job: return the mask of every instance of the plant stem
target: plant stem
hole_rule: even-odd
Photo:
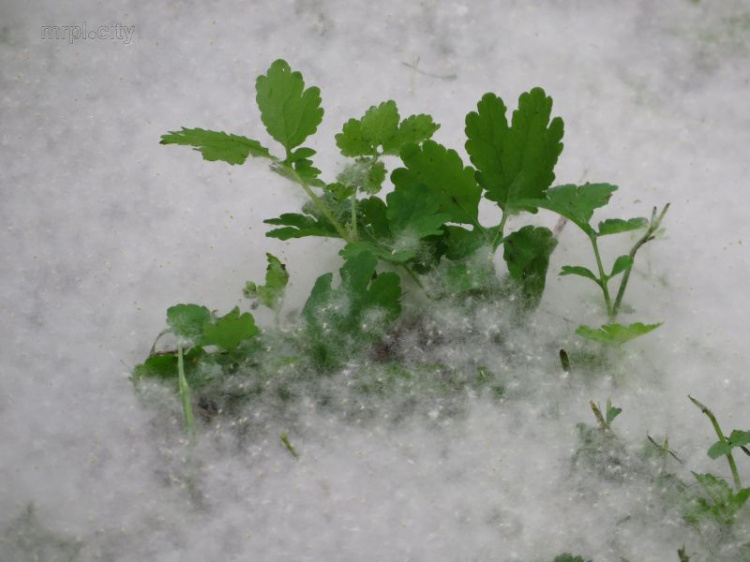
[[[184,422],[191,439],[195,439],[195,422],[190,395],[190,389],[185,376],[184,365],[184,357],[182,345],[178,345],[178,386],[182,404]]]
[[[503,210],[501,221],[498,227],[498,230],[493,240],[492,241],[492,245],[493,251],[496,251],[499,245],[502,241],[504,237],[504,228],[506,224],[508,218],[508,214]]]
[[[590,240],[592,245],[596,260],[599,273],[600,286],[602,290],[609,320],[613,321],[615,316],[613,310],[610,296],[608,288],[608,278],[604,270],[597,242],[596,234],[588,234]]]
[[[280,164],[287,166],[295,181],[300,184],[313,203],[326,217],[341,237],[347,242],[353,241],[351,237],[347,232],[343,225],[337,220],[335,218],[330,210],[327,206],[312,190],[305,180],[303,180],[292,166],[287,164]]]
[[[613,308],[613,318],[617,315],[621,306],[634,262],[635,256],[639,249],[648,242],[654,239],[654,234],[659,227],[670,206],[669,202],[664,208],[657,218],[656,215],[657,208],[653,207],[651,220],[648,229],[642,238],[638,240],[629,253],[631,260],[631,264],[624,272],[618,291]]]
[[[690,395],[688,395],[689,399],[709,418],[718,437],[721,443],[726,443],[726,438],[719,424],[717,419],[711,410]],[[736,464],[731,451],[725,453],[732,474],[735,487],[738,492],[742,489],[742,484]]]

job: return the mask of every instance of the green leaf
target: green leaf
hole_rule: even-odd
[[[599,223],[599,229],[598,236],[602,236],[609,235],[636,230],[648,227],[649,221],[645,218],[638,217],[626,220],[620,219],[608,219]]]
[[[361,128],[363,136],[374,146],[381,146],[387,143],[397,132],[400,119],[399,113],[395,101],[389,100],[378,105],[370,107],[361,120]]]
[[[286,269],[286,266],[276,257],[269,253],[266,253],[268,264],[266,270],[265,281],[265,285],[259,286],[252,282],[247,282],[244,291],[244,297],[252,299],[256,299],[262,304],[270,309],[275,310],[279,307],[284,295],[289,278],[289,274]]]
[[[621,344],[646,334],[658,328],[663,323],[651,324],[645,324],[638,322],[627,326],[613,323],[607,324],[597,329],[583,325],[576,330],[577,334],[587,339],[607,344]]]
[[[634,262],[632,257],[628,255],[620,255],[616,260],[614,264],[611,272],[608,277],[612,278],[628,269],[632,267]]]
[[[211,313],[206,307],[193,304],[178,304],[167,309],[167,323],[177,337],[188,341],[193,344],[197,343],[202,337],[204,332],[204,325],[210,321]]]
[[[373,196],[359,201],[358,204],[359,217],[362,224],[362,230],[377,240],[386,240],[391,238],[389,223],[387,217],[387,208],[385,203],[382,199]]]
[[[171,131],[167,134],[162,135],[160,143],[164,145],[173,144],[191,146],[202,154],[205,161],[223,161],[232,165],[243,164],[248,156],[272,158],[268,149],[264,147],[257,141],[241,136],[197,128],[189,129],[183,127],[180,131]]]
[[[612,406],[611,399],[608,399],[606,406],[606,420],[607,424],[612,423],[622,412],[622,408]]]
[[[505,211],[513,213],[524,210],[536,213],[536,206],[520,203],[524,199],[541,199],[555,178],[553,170],[563,147],[561,141],[565,126],[560,118],[555,118],[550,122],[552,99],[540,88],[535,88],[520,96],[517,110],[513,114],[510,127],[506,117],[506,107],[502,99],[491,93],[485,94],[477,105],[477,111],[467,114],[465,132],[467,137],[466,150],[477,170],[476,180],[486,191],[485,196],[496,203]]]
[[[431,116],[423,114],[409,116],[401,122],[395,135],[386,141],[383,146],[383,150],[384,154],[399,155],[402,148],[408,144],[419,144],[431,138],[434,133],[441,127],[434,122]]]
[[[413,115],[399,123],[400,118],[395,101],[390,100],[375,106],[371,106],[360,120],[351,119],[344,124],[342,132],[336,135],[336,143],[343,155],[353,157],[373,157],[378,155],[382,146],[382,154],[389,154],[398,155],[402,147],[409,143],[418,144],[430,138],[433,133],[440,127],[427,115]]]
[[[708,456],[713,459],[715,459],[723,455],[729,454],[735,448],[750,445],[750,431],[746,431],[734,430],[724,442],[716,442],[708,449]]]
[[[575,275],[590,279],[598,285],[602,286],[599,279],[591,270],[582,266],[563,266],[560,271],[559,275],[563,276],[566,275]]]
[[[427,140],[422,145],[408,144],[401,150],[401,158],[406,167],[396,169],[390,176],[396,191],[411,190],[422,184],[439,202],[438,212],[448,214],[453,222],[477,225],[478,206],[481,195],[481,189],[474,180],[472,168],[464,166],[459,155],[454,150],[449,150],[437,143]]]
[[[504,258],[506,262],[512,279],[520,284],[524,301],[524,307],[533,309],[537,307],[542,297],[546,282],[546,278],[550,256],[558,243],[550,230],[544,227],[526,226],[507,236],[504,242]]]
[[[344,169],[337,178],[338,182],[357,189],[362,192],[369,194],[377,194],[381,189],[386,176],[386,169],[383,163],[371,158],[360,158],[351,163],[347,164]]]
[[[134,377],[135,381],[146,378],[165,380],[178,379],[178,359],[176,350],[171,352],[161,353],[152,355],[142,364],[136,366],[134,370]],[[194,377],[197,367],[207,354],[201,347],[193,347],[184,354],[184,363],[187,377],[194,382]]]
[[[361,121],[355,119],[351,119],[343,125],[342,132],[336,135],[335,139],[342,155],[350,157],[369,156],[377,156],[377,148],[373,146],[369,139],[365,138],[362,129]]]
[[[235,348],[242,342],[253,337],[258,334],[260,330],[256,327],[253,316],[249,313],[241,313],[238,306],[222,317],[218,317],[215,321],[204,326],[204,335],[200,343],[203,346],[215,345],[225,350],[231,350]]]
[[[288,153],[304,142],[307,137],[315,133],[322,120],[324,112],[321,106],[320,90],[316,87],[305,88],[303,77],[299,72],[293,72],[286,61],[280,59],[271,64],[266,75],[260,75],[256,81],[256,101],[260,111],[262,120],[270,136],[285,147]]]
[[[387,204],[386,216],[389,222],[389,229],[395,238],[412,235],[419,239],[430,236],[443,234],[441,227],[452,217],[447,213],[439,213],[440,201],[425,185],[415,185],[412,189],[391,192],[386,198]]]
[[[340,236],[334,227],[326,220],[320,220],[316,217],[294,213],[284,213],[280,217],[272,219],[265,220],[264,223],[276,226],[281,226],[285,227],[272,230],[266,233],[266,237],[276,238],[282,240],[286,240],[311,236],[320,236],[325,237],[340,238]]]
[[[613,192],[617,190],[616,186],[608,184],[587,184],[580,186],[569,184],[547,189],[546,199],[525,200],[521,203],[532,205],[555,212],[567,218],[588,234],[593,235],[597,233],[588,225],[594,210],[607,204]]]
[[[373,278],[378,259],[369,252],[363,251],[349,257],[340,270],[341,286],[335,290],[332,286],[333,275],[329,273],[319,277],[303,309],[302,314],[312,335],[321,360],[330,361],[331,356],[348,359],[347,354],[363,343],[370,343],[382,337],[387,324],[400,314],[401,308],[399,301],[401,294],[400,279],[397,274],[390,272],[380,274]]]
[[[317,177],[320,175],[320,170],[315,168],[312,161],[304,158],[295,161],[290,164],[286,162],[274,162],[271,166],[271,170],[279,175],[296,183],[304,182],[311,186],[324,187],[325,183]]]
[[[446,258],[453,260],[461,260],[469,257],[475,253],[478,249],[484,246],[491,246],[491,240],[497,236],[499,228],[495,227],[480,230],[475,226],[471,231],[462,227],[450,225],[445,227],[447,234],[447,239]]]

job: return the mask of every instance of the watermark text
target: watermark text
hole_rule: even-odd
[[[119,41],[127,45],[131,43],[135,34],[136,26],[126,26],[118,23],[89,28],[87,22],[83,20],[82,25],[66,25],[62,26],[52,25],[41,25],[41,40],[64,40],[71,44],[78,41],[93,40],[102,40]]]

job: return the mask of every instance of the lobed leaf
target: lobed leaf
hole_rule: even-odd
[[[412,190],[422,185],[435,197],[439,204],[438,211],[449,215],[452,222],[477,225],[478,206],[481,195],[481,189],[474,179],[472,169],[464,166],[459,155],[455,151],[447,149],[438,143],[427,140],[422,145],[408,144],[401,150],[401,157],[406,167],[394,170],[391,177],[396,191],[405,191]]]
[[[596,235],[595,231],[590,227],[589,222],[595,209],[605,206],[608,202],[613,192],[617,190],[616,186],[609,184],[586,184],[579,186],[568,184],[547,189],[546,199],[539,199],[522,202],[525,204],[529,204],[555,212],[570,220],[589,235]]]
[[[413,115],[405,119],[400,123],[395,135],[383,144],[383,154],[398,155],[403,147],[408,144],[419,144],[431,138],[434,133],[440,128],[440,125],[435,123],[430,115],[423,114]]]
[[[413,115],[399,123],[400,119],[396,103],[392,99],[375,106],[371,106],[360,120],[351,119],[343,125],[342,132],[336,135],[336,143],[343,155],[353,157],[375,157],[379,155],[381,147],[383,154],[398,155],[402,147],[409,143],[418,144],[430,138],[439,127],[429,115]]]
[[[232,165],[243,164],[248,156],[272,158],[270,152],[257,141],[241,136],[196,128],[190,129],[182,127],[180,131],[171,131],[167,134],[162,135],[160,143],[164,145],[173,144],[191,146],[202,154],[205,161],[223,161]]]
[[[213,322],[204,325],[204,335],[200,342],[200,346],[205,346],[214,345],[228,351],[237,347],[240,343],[257,335],[260,331],[255,324],[253,316],[248,312],[240,314],[239,307],[236,307],[224,316],[218,318]]]
[[[305,84],[301,73],[292,71],[287,61],[279,59],[272,63],[266,74],[258,77],[256,81],[256,101],[261,114],[261,119],[271,137],[284,146],[288,154],[296,147],[302,144],[306,138],[315,133],[322,120],[324,112],[321,106],[320,90],[316,87],[305,88]]]
[[[563,147],[561,140],[565,129],[560,117],[550,120],[552,101],[540,87],[520,95],[518,107],[509,126],[506,116],[506,106],[501,98],[491,93],[485,94],[477,105],[477,111],[467,114],[465,132],[468,139],[465,146],[473,165],[477,168],[476,179],[486,192],[485,197],[496,202],[504,211],[515,213],[524,210],[536,213],[536,207],[519,200],[541,199],[555,178],[553,170]]]
[[[587,339],[606,344],[621,344],[646,334],[658,328],[663,323],[651,324],[645,324],[638,322],[626,326],[620,324],[612,323],[604,325],[597,329],[582,325],[576,331],[577,334]]]
[[[284,213],[277,218],[264,220],[264,223],[284,227],[272,230],[266,233],[266,237],[276,238],[282,240],[286,240],[311,236],[316,236],[340,238],[339,234],[333,226],[327,220],[320,220],[316,217],[294,213]]]

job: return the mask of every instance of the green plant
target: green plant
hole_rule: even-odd
[[[606,220],[595,230],[589,223],[594,210],[606,204],[616,187],[608,184],[551,186],[555,179],[554,168],[562,151],[563,121],[552,115],[552,99],[539,87],[522,94],[510,120],[503,99],[488,92],[466,117],[466,151],[474,167],[465,165],[458,153],[430,139],[439,127],[428,114],[413,115],[402,119],[393,100],[371,106],[359,119],[348,119],[334,141],[348,162],[333,181],[326,181],[312,159],[317,152],[304,144],[317,130],[324,116],[319,88],[306,86],[302,75],[279,59],[256,82],[256,101],[265,130],[281,149],[275,152],[258,141],[239,135],[188,127],[162,135],[161,143],[191,146],[207,160],[239,165],[251,157],[268,160],[272,170],[300,187],[309,198],[301,210],[264,221],[273,227],[266,235],[281,241],[317,235],[342,240],[340,285],[335,287],[332,272],[319,276],[293,328],[281,327],[280,317],[288,276],[285,265],[270,253],[264,286],[248,281],[244,296],[273,310],[276,328],[259,330],[251,313],[236,308],[222,317],[197,304],[180,304],[167,310],[168,329],[156,339],[170,333],[178,339],[174,347],[157,351],[156,341],[146,361],[134,370],[134,382],[147,378],[176,381],[182,404],[184,424],[194,434],[191,389],[207,395],[253,365],[257,367],[255,390],[240,393],[251,397],[289,365],[312,376],[335,369],[381,342],[401,312],[402,285],[413,283],[432,299],[513,300],[520,312],[536,309],[543,295],[550,259],[558,240],[547,227],[530,225],[506,233],[511,217],[550,209],[574,223],[588,235],[598,263],[598,275],[582,267],[564,266],[562,274],[577,274],[594,280],[603,292],[609,323],[598,329],[580,326],[578,335],[605,343],[621,343],[655,329],[659,324],[615,324],[638,249],[655,236],[667,209],[650,219]],[[608,274],[604,272],[597,242],[601,237],[642,228],[647,230],[628,255],[619,257]],[[500,211],[497,223],[489,227],[479,223],[479,204],[484,199]],[[496,270],[492,256],[501,247],[508,275],[503,279]],[[380,198],[393,157],[402,164],[389,174],[394,190]],[[620,273],[623,277],[614,303],[609,296],[608,282]],[[288,396],[292,388],[281,380],[276,387],[281,396]],[[385,266],[404,273],[404,280],[395,272],[378,270]]]
[[[696,523],[707,517],[724,526],[731,526],[750,497],[750,488],[743,488],[740,476],[733,453],[734,449],[739,448],[749,455],[746,445],[750,444],[750,431],[734,430],[727,439],[716,417],[712,411],[690,395],[689,398],[710,420],[718,439],[708,450],[708,456],[714,460],[724,455],[727,460],[735,487],[734,491],[725,480],[712,474],[702,474],[692,473],[706,495],[695,497],[690,509],[685,516],[688,521]]]

